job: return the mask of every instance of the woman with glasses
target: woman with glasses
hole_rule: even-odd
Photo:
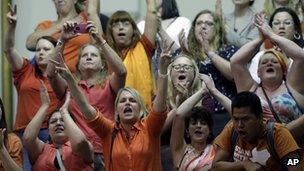
[[[149,109],[152,105],[152,99],[154,95],[154,80],[152,72],[151,63],[151,57],[153,56],[155,48],[155,39],[158,26],[157,22],[156,7],[155,0],[146,0],[147,6],[146,21],[145,26],[145,30],[143,35],[141,35],[134,21],[131,17],[129,13],[125,11],[118,11],[113,14],[110,18],[107,28],[107,41],[111,48],[115,50],[118,55],[122,58],[124,63],[127,70],[127,75],[125,85],[131,87],[135,88],[140,93],[143,98],[146,105]]]
[[[272,29],[272,31],[276,34],[292,41],[299,46],[299,47],[304,48],[304,40],[301,32],[301,28],[300,21],[297,15],[294,11],[289,8],[283,7],[276,9],[269,19],[269,25]],[[249,70],[254,80],[259,83],[261,81],[260,80],[257,74],[259,60],[262,55],[265,51],[260,51],[262,52],[257,53],[255,57],[252,59],[251,64],[249,68]],[[264,43],[266,49],[274,48],[277,50],[281,51],[279,47],[274,44],[276,43],[274,43],[268,39],[265,39]],[[291,56],[286,55],[286,62],[288,70],[287,70],[289,73],[289,69],[292,63],[292,58],[289,57]],[[284,52],[283,53],[285,56]]]
[[[209,75],[210,74],[214,81],[217,89],[222,93],[229,98],[232,98],[236,92],[235,86],[232,80],[233,79],[231,74],[229,61],[230,57],[234,54],[237,49],[234,45],[225,45],[225,37],[223,32],[220,18],[212,12],[208,10],[204,10],[197,14],[192,24],[188,37],[188,51],[191,56],[198,64],[199,72],[205,74]],[[225,124],[229,119],[227,112],[221,104],[214,97],[213,99],[214,107],[211,112],[215,112],[215,122],[218,123],[214,128],[214,133],[217,135],[221,130]]]

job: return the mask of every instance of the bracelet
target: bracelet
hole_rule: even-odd
[[[158,76],[162,78],[167,78],[168,74],[169,73],[164,74],[160,73],[160,70],[158,70]]]
[[[103,45],[107,44],[107,41],[105,41],[101,43],[101,46],[105,46]]]
[[[63,43],[60,39],[58,40],[57,41],[56,46],[62,46],[63,44]]]

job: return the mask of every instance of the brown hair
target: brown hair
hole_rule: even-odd
[[[113,37],[113,33],[112,35],[113,30],[112,27],[113,23],[121,21],[128,21],[131,23],[133,30],[133,35],[131,43],[129,47],[132,49],[136,46],[137,42],[140,40],[141,34],[137,27],[136,23],[135,22],[132,18],[129,13],[125,11],[120,10],[116,12],[110,17],[110,18],[107,25],[106,36],[107,34],[107,41],[110,46],[121,56],[122,55],[117,46]]]

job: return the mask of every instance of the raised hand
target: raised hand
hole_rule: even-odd
[[[223,18],[222,5],[222,1],[220,0],[216,0],[215,9],[215,13],[221,20]]]
[[[16,26],[17,18],[17,7],[15,4],[13,8],[12,7],[9,3],[8,5],[9,11],[6,16],[7,20],[8,20],[8,24],[10,27],[14,27]]]
[[[189,52],[188,41],[186,36],[185,33],[184,29],[182,29],[178,36],[180,45],[182,50],[182,51],[187,52]]]
[[[93,21],[88,21],[87,24],[87,29],[90,34],[92,39],[97,43],[95,44],[101,45],[105,43],[106,41],[102,36],[99,32],[98,34],[98,29]]]
[[[74,29],[77,24],[76,22],[72,21],[66,21],[63,25],[61,33],[61,40],[66,41],[72,38],[77,36],[78,35],[74,30]]]
[[[68,68],[64,61],[64,60],[61,54],[58,54],[56,58],[58,59],[56,61],[51,59],[48,60],[55,65],[55,72],[56,72],[66,80],[68,80],[73,77],[72,73],[71,72]]]
[[[44,105],[48,106],[50,104],[50,100],[48,92],[46,86],[43,81],[39,79],[41,85],[40,88],[40,97],[42,105]]]
[[[200,74],[198,75],[199,77],[204,83],[207,88],[210,92],[214,90],[215,88],[216,90],[216,88],[213,80],[210,74],[209,76],[205,74]]]
[[[164,40],[162,51],[162,52],[159,59],[159,71],[160,73],[165,75],[166,73],[167,75],[167,69],[170,64],[172,61],[171,49],[174,43],[173,41],[169,44],[167,41],[169,40]]]
[[[272,29],[268,24],[265,18],[265,15],[263,13],[259,13],[255,15],[254,25],[258,28],[260,32],[260,36],[264,36],[261,38],[269,38],[273,35],[275,34]]]

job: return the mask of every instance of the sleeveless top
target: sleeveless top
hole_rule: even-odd
[[[201,154],[197,154],[194,147],[190,145],[187,145],[185,152],[179,166],[178,170],[181,171],[193,171],[193,170],[202,168],[205,166],[209,165],[211,166],[213,159],[215,155],[215,149],[213,145],[207,145],[203,152]]]
[[[279,119],[284,123],[288,123],[298,118],[303,114],[301,109],[297,103],[285,82],[283,84],[286,86],[287,92],[284,92],[275,97],[271,99],[270,100],[273,107],[273,108],[278,115]],[[263,113],[263,118],[267,120],[275,120],[274,116],[266,99],[263,99],[260,95],[259,97],[261,101],[261,102]],[[256,91],[258,87],[257,87],[254,92],[256,92]]]

